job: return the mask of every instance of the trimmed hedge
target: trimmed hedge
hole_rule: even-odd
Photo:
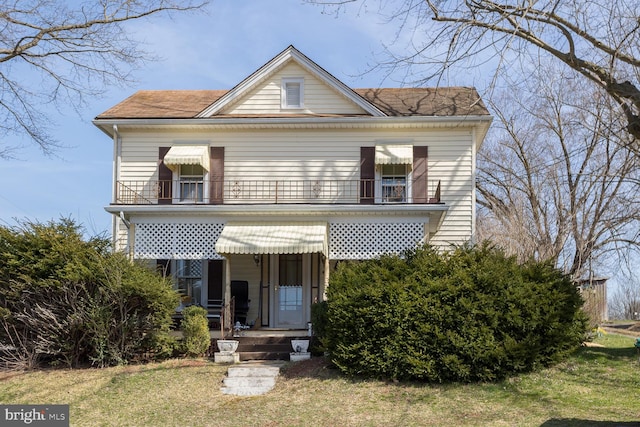
[[[507,257],[500,251],[487,245],[480,247],[461,247],[447,253],[440,253],[427,246],[407,253],[404,257],[386,256],[374,260],[342,263],[332,275],[328,291],[328,319],[324,339],[334,364],[346,374],[368,377],[436,382],[497,380],[516,373],[525,372],[560,361],[582,343],[586,328],[586,320],[581,310],[582,299],[569,278],[551,265],[544,263],[517,264],[515,258]]]

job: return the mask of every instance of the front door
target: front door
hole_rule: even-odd
[[[274,326],[278,328],[303,329],[306,327],[307,315],[307,308],[305,304],[307,299],[309,276],[309,256],[305,254],[287,254],[274,257],[277,264],[274,273],[278,273],[274,280]]]

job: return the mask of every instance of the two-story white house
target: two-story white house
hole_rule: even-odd
[[[351,89],[291,45],[230,90],[140,91],[96,117],[94,123],[113,140],[113,195],[106,210],[113,214],[113,237],[117,249],[128,251],[133,258],[151,260],[172,276],[185,304],[197,303],[215,312],[236,286],[248,288],[249,307],[236,318],[257,328],[306,329],[312,302],[322,300],[332,269],[340,260],[361,260],[401,251],[426,242],[444,248],[473,240],[475,222],[475,157],[492,119],[475,89],[466,87]]]

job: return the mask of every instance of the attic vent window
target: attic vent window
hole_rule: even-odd
[[[281,107],[284,109],[299,109],[304,107],[304,78],[287,78],[282,80],[281,95]]]

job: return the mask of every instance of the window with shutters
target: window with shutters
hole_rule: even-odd
[[[380,165],[380,171],[381,193],[382,203],[407,203],[408,195],[407,177],[409,173],[407,165],[401,164],[392,164],[388,165]]]
[[[286,78],[282,79],[281,94],[281,107],[284,109],[299,109],[304,107],[304,78]]]
[[[201,165],[180,165],[178,171],[178,175],[176,183],[178,187],[176,192],[173,193],[178,195],[178,200],[175,202],[186,203],[201,203],[205,202],[205,182],[206,172]]]

